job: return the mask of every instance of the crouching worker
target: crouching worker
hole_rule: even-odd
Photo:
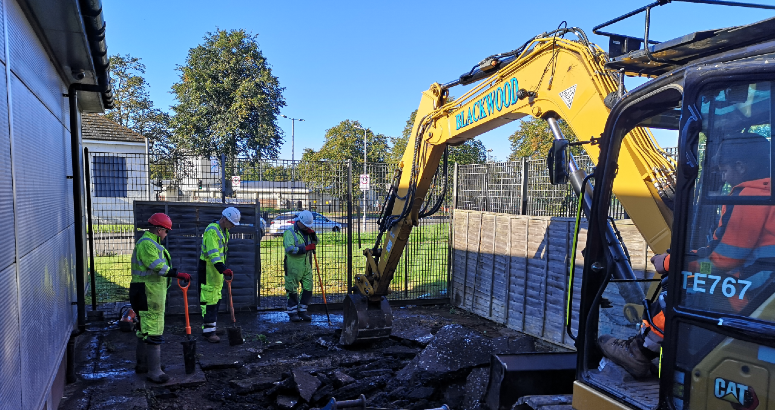
[[[313,227],[313,215],[309,210],[303,210],[296,218],[292,228],[286,230],[283,234],[283,244],[285,251],[284,265],[285,273],[285,286],[288,300],[287,311],[290,320],[294,322],[305,321],[311,321],[311,317],[307,312],[307,308],[312,296],[312,259],[318,240]],[[303,290],[299,301],[298,292],[299,283]]]
[[[170,253],[159,243],[167,236],[167,232],[172,228],[172,221],[166,214],[156,213],[149,218],[148,223],[153,226],[136,242],[131,259],[131,268],[132,278],[130,286],[130,301],[132,308],[138,315],[137,345],[136,356],[137,363],[135,369],[136,373],[148,373],[148,380],[158,383],[168,382],[169,378],[161,369],[160,356],[160,349],[163,342],[164,319],[166,295],[170,280],[173,276],[182,280],[190,280],[190,276],[186,273],[179,273],[171,265]]]
[[[218,343],[220,339],[216,332],[217,315],[221,299],[224,276],[233,277],[233,271],[227,268],[227,255],[229,235],[229,230],[238,225],[241,218],[239,210],[233,207],[228,207],[222,211],[222,217],[208,225],[203,234],[201,252],[198,268],[200,299],[200,304],[203,318],[202,335],[209,343]]]

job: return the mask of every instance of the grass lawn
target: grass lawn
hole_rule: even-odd
[[[95,262],[97,299],[98,303],[110,303],[120,301],[128,301],[128,291],[131,280],[131,255],[119,255],[115,256],[109,256],[95,257]],[[87,303],[91,303],[91,289],[87,294]]]
[[[446,288],[449,223],[426,224],[412,230],[409,242],[396,269],[391,285],[395,297],[417,297],[429,294],[435,294]],[[324,232],[318,234],[320,243],[317,248],[317,256],[327,293],[345,294],[347,290],[347,237],[345,233]],[[262,296],[280,296],[285,294],[283,261],[284,255],[282,237],[264,237],[261,248],[262,271],[261,290]],[[353,233],[353,274],[363,273],[367,259],[362,254],[362,249],[373,246],[377,236],[376,232],[361,233],[361,248],[358,248],[357,234]],[[319,293],[319,285],[316,271],[314,272],[315,294]]]
[[[391,285],[394,298],[414,298],[422,296],[430,297],[447,288],[447,262],[449,223],[437,223],[424,225],[414,229],[395,272]],[[338,302],[347,292],[347,237],[345,233],[324,232],[318,234],[320,243],[317,249],[317,256],[326,292],[341,295],[333,298],[331,302]],[[98,303],[105,303],[128,300],[128,290],[131,279],[131,255],[95,257],[95,263]],[[260,291],[262,296],[285,296],[283,263],[284,251],[281,237],[267,237],[261,241],[261,254],[262,274]],[[358,246],[357,234],[353,233],[353,274],[364,272],[366,260]],[[377,236],[376,232],[361,233],[361,249],[373,246]],[[316,271],[313,271],[315,302],[320,295],[319,283]],[[91,303],[91,291],[87,295],[87,303]]]

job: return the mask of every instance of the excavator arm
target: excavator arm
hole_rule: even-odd
[[[457,146],[483,133],[529,115],[547,120],[557,138],[562,138],[556,125],[558,118],[566,121],[595,163],[600,153],[595,140],[603,131],[611,106],[624,91],[620,75],[604,69],[607,58],[602,50],[588,41],[582,30],[570,27],[538,36],[512,52],[489,57],[458,80],[444,85],[435,83],[423,93],[410,139],[396,173],[380,219],[380,233],[374,247],[363,251],[367,261],[365,272],[354,277],[354,284],[359,292],[345,299],[345,318],[342,339],[343,344],[389,336],[392,319],[385,297],[411,230],[418,224],[424,210],[433,207],[423,203],[448,145]],[[674,164],[660,149],[647,129],[636,126],[623,141],[614,193],[654,251],[663,252],[669,247],[672,212],[671,208]],[[449,100],[449,88],[479,81],[477,85],[456,100]],[[570,33],[576,34],[578,40],[564,39]]]

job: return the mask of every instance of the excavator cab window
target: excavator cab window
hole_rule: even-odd
[[[684,228],[678,234],[680,246],[675,246],[670,265],[672,295],[677,304],[669,331],[674,331],[675,362],[673,372],[672,401],[677,408],[696,409],[732,407],[745,409],[774,408],[775,396],[771,379],[775,371],[775,341],[772,337],[775,321],[775,199],[772,195],[771,174],[774,159],[771,129],[775,101],[772,97],[775,81],[749,74],[704,85],[696,95],[691,97],[681,141],[684,164],[680,165],[688,183],[682,191],[684,216],[679,222]]]

